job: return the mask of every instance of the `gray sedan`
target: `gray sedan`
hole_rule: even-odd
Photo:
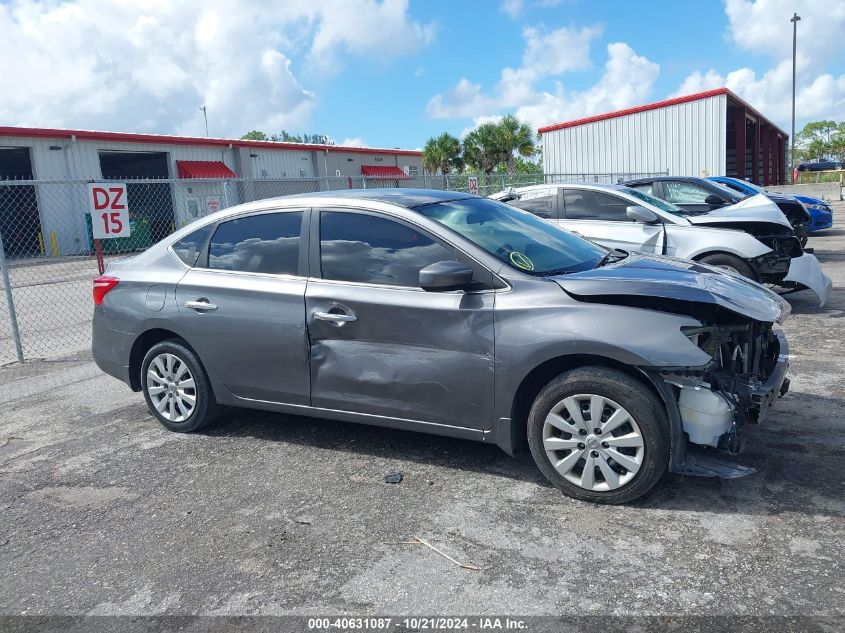
[[[763,421],[774,400],[786,389],[787,346],[776,325],[788,315],[788,304],[758,284],[700,263],[608,250],[527,213],[495,201],[453,192],[390,189],[323,193],[266,200],[221,211],[191,224],[139,255],[116,261],[94,283],[93,355],[100,368],[143,393],[152,414],[171,431],[190,432],[209,424],[229,405],[413,430],[492,443],[512,454],[527,445],[542,473],[565,493],[578,499],[617,504],[645,495],[666,471],[728,476],[743,472],[710,457],[719,451],[737,453],[746,425]]]

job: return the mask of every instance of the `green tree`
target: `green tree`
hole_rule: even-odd
[[[836,140],[838,128],[837,123],[831,120],[823,120],[821,121],[809,122],[804,127],[796,136],[796,145],[802,159],[820,158],[825,157],[831,154],[833,149],[832,145]]]
[[[463,166],[463,160],[461,154],[461,144],[459,139],[445,132],[436,137],[432,137],[427,140],[423,149],[422,162],[424,169],[433,174],[440,173],[447,174],[453,171],[460,171]]]
[[[529,124],[518,120],[515,116],[509,114],[502,118],[498,125],[498,132],[500,137],[501,149],[505,152],[507,157],[505,162],[508,175],[516,172],[516,161],[518,156],[525,158],[533,157],[536,153],[535,142],[533,131]]]
[[[246,140],[253,140],[283,142],[298,143],[333,145],[336,143],[323,134],[313,134],[293,135],[282,129],[279,134],[267,135],[264,131],[252,130],[240,138]]]
[[[252,140],[265,141],[270,140],[264,132],[257,130],[252,130],[241,137],[242,140]]]
[[[507,161],[508,157],[498,123],[488,122],[479,126],[467,134],[463,143],[463,154],[464,162],[472,169],[489,175],[498,165]]]

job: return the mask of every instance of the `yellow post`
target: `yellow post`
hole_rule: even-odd
[[[39,244],[39,248],[41,256],[45,256],[45,247],[44,242],[43,235],[40,231],[37,235]]]
[[[57,239],[57,235],[55,231],[51,231],[50,236],[50,240],[53,257],[59,257],[59,249]]]

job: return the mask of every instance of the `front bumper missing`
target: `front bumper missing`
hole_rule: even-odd
[[[680,413],[676,391],[663,372],[651,370],[646,372],[657,388],[667,407],[667,414],[670,422],[671,448],[669,471],[692,476],[715,477],[726,479],[732,479],[755,473],[755,469],[735,463],[728,454],[716,449],[707,449],[688,443]],[[745,406],[745,421],[761,423],[768,417],[769,411],[776,400],[787,392],[790,383],[786,376],[789,365],[789,346],[782,332],[775,330],[774,334],[778,341],[778,356],[773,368],[765,382],[750,386],[741,394],[736,394]]]
[[[788,272],[783,282],[788,282],[810,290],[816,295],[819,301],[819,307],[823,307],[828,300],[832,291],[832,281],[822,270],[818,261],[814,255],[808,253],[804,254],[791,260]]]

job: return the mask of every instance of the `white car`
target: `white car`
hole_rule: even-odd
[[[734,205],[707,212],[688,211],[643,192],[625,186],[578,183],[536,185],[509,189],[489,197],[526,210],[607,247],[694,260],[731,270],[756,281],[796,290],[810,289],[818,298],[820,307],[825,304],[832,292],[832,283],[813,255],[804,251],[790,224],[776,205],[763,195],[749,197]]]

